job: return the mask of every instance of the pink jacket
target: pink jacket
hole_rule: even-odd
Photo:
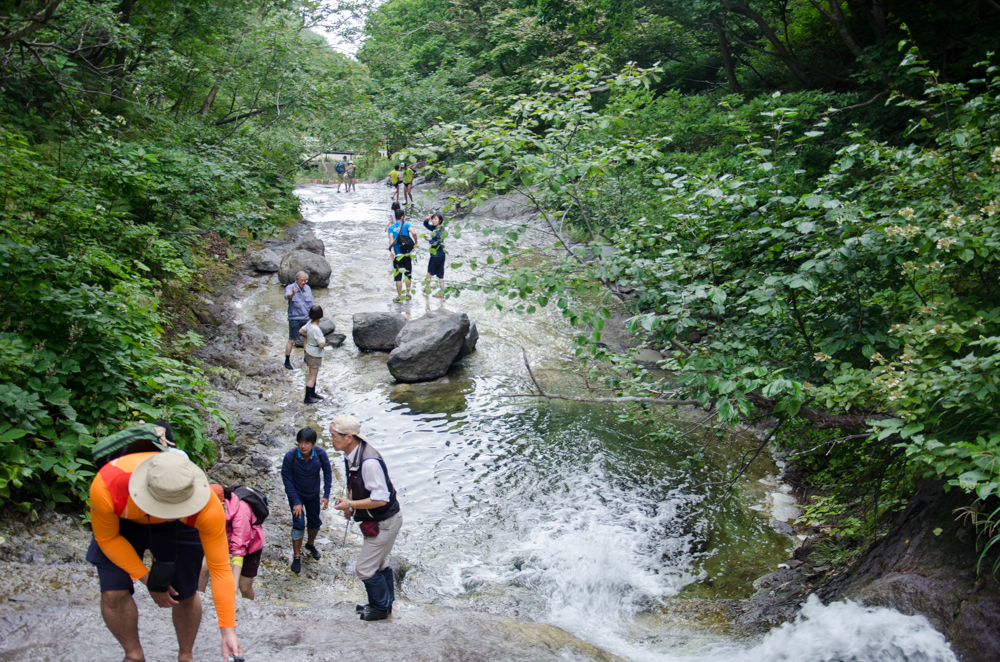
[[[230,553],[234,556],[246,556],[263,548],[265,540],[265,533],[261,525],[253,525],[254,519],[254,514],[250,505],[240,500],[236,495],[232,494],[229,499],[224,502]]]

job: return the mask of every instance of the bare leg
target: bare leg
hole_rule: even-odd
[[[436,296],[440,298],[444,298],[444,294],[445,284],[444,279],[440,279],[438,280],[439,284],[439,292]]]
[[[309,368],[306,382],[306,386],[311,387],[315,386],[318,374],[318,368]]]
[[[412,281],[408,278],[406,278],[406,296],[408,297],[410,296],[411,286]]]
[[[307,544],[313,546],[318,533],[318,529],[316,530],[307,530],[308,537]]]
[[[285,354],[286,356],[290,355],[294,346],[294,341],[290,339],[286,342]]]
[[[293,557],[300,557],[300,551],[302,543],[302,538],[297,540],[293,540]]]
[[[172,608],[172,618],[177,636],[179,648],[178,662],[187,662],[194,659],[193,648],[202,617],[202,606],[200,594],[196,592],[195,594]]]
[[[397,292],[397,298],[400,298],[402,295],[402,282],[400,281],[395,281],[395,285]]]
[[[253,586],[253,578],[249,577],[241,577],[239,579],[239,588],[242,595],[245,599],[253,600],[255,597],[255,592]]]
[[[209,573],[207,565],[207,562],[204,558],[203,561],[199,577],[198,588],[198,592],[205,592],[209,578]]]
[[[116,590],[101,592],[101,611],[103,619],[110,631],[122,647],[127,658],[138,661],[144,660],[144,654],[140,643],[138,631],[138,612],[137,607],[132,597],[127,590]]]

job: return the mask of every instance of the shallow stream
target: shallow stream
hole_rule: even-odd
[[[315,299],[348,337],[343,347],[327,350],[317,389],[328,398],[315,408],[314,421],[325,429],[337,413],[357,415],[369,439],[384,455],[401,500],[405,523],[396,549],[413,563],[403,585],[404,596],[414,601],[553,624],[626,660],[735,659],[760,660],[953,660],[941,637],[922,621],[885,610],[870,612],[854,605],[809,605],[806,621],[771,632],[764,641],[735,642],[726,632],[726,612],[711,600],[749,597],[753,581],[786,559],[794,541],[769,529],[764,503],[778,469],[764,461],[744,483],[738,497],[724,502],[718,489],[699,485],[722,479],[742,449],[736,441],[707,434],[670,445],[647,441],[642,427],[618,421],[615,409],[600,405],[496,397],[528,388],[522,349],[543,385],[553,391],[577,388],[570,329],[556,312],[545,310],[529,315],[484,310],[485,296],[471,291],[445,301],[424,296],[418,284],[426,270],[426,257],[415,265],[415,295],[409,304],[395,304],[384,231],[390,199],[388,187],[361,184],[356,193],[336,193],[334,187],[313,185],[298,189],[303,216],[324,244],[334,274],[328,289],[315,291]],[[386,354],[358,352],[350,338],[352,314],[396,310],[414,318],[440,306],[467,313],[479,327],[479,348],[441,381],[420,385],[396,385],[384,365]],[[274,277],[250,284],[241,303],[241,320],[264,329],[280,347],[287,328],[282,290]],[[449,261],[485,254],[485,246],[474,232],[448,239]],[[705,449],[705,466],[688,466],[685,457]],[[448,269],[448,278],[468,278],[466,271]]]

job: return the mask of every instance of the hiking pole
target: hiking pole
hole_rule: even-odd
[[[345,526],[345,530],[344,539],[342,545],[342,546],[346,545],[346,542],[349,528],[350,524],[350,520],[348,519]]]

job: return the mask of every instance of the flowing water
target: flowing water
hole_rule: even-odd
[[[325,428],[335,415],[346,412],[358,416],[369,439],[384,455],[401,499],[405,523],[396,548],[414,563],[402,587],[410,600],[551,623],[628,660],[732,659],[764,660],[954,660],[941,637],[923,619],[846,604],[825,606],[810,601],[799,622],[776,629],[761,642],[734,642],[725,635],[726,617],[709,599],[746,597],[754,591],[750,583],[786,558],[793,541],[770,530],[762,507],[775,466],[762,462],[743,486],[740,498],[724,501],[719,490],[699,485],[721,479],[742,448],[735,441],[707,434],[670,445],[645,440],[643,427],[619,421],[613,408],[593,404],[501,398],[497,395],[529,388],[522,350],[547,390],[577,389],[570,329],[555,310],[523,315],[484,309],[485,296],[471,291],[443,302],[416,292],[410,304],[396,305],[385,236],[389,188],[362,184],[356,193],[338,195],[333,187],[309,186],[298,189],[303,215],[323,241],[334,274],[328,289],[315,291],[315,299],[348,337],[344,346],[327,351],[317,388],[328,398],[315,408],[315,422]],[[480,331],[478,350],[438,383],[397,386],[385,368],[385,354],[359,352],[349,340],[353,313],[396,310],[414,318],[439,307],[468,313]],[[286,327],[281,289],[273,278],[248,289],[240,315],[282,342]],[[449,262],[485,254],[485,244],[474,232],[448,239]],[[684,460],[697,451],[706,451],[703,467]],[[448,269],[448,278],[469,278],[468,271]],[[426,269],[426,257],[415,266],[418,283]]]

